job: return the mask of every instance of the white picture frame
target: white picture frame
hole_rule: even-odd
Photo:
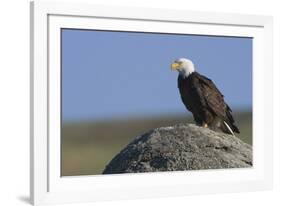
[[[34,205],[54,203],[65,203],[155,197],[188,195],[189,194],[206,194],[224,192],[237,192],[272,189],[273,181],[272,169],[273,155],[273,98],[272,33],[272,17],[263,16],[217,13],[182,11],[143,8],[115,7],[78,3],[63,3],[43,1],[36,1],[31,3],[31,184],[31,200]],[[253,127],[253,151],[254,167],[246,169],[237,169],[156,173],[88,176],[60,177],[60,88],[60,32],[60,28],[101,29],[106,30],[139,31],[233,36],[245,36],[254,38],[253,47],[253,115],[254,120]]]

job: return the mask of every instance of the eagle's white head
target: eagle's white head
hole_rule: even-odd
[[[186,77],[187,77],[192,73],[195,71],[194,65],[192,61],[188,59],[184,58],[180,58],[176,60],[171,64],[171,69],[173,70],[177,70],[181,76]]]

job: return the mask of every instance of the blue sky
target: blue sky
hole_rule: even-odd
[[[125,117],[179,114],[188,114],[180,99],[177,84],[177,72],[170,71],[170,64],[179,57],[189,58],[193,61],[198,72],[212,79],[224,95],[227,102],[233,109],[250,109],[252,105],[252,38],[246,38],[207,36],[162,34],[98,31],[63,29],[62,35],[62,121],[91,120]]]

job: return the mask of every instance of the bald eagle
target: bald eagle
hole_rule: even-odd
[[[234,132],[241,133],[235,123],[234,119],[231,113],[232,111],[231,109],[224,100],[224,96],[222,94],[211,80],[195,71],[194,65],[192,61],[184,58],[181,58],[174,61],[171,65],[171,69],[179,72],[178,81],[178,86],[182,101],[186,108],[193,114],[194,120],[197,124],[204,127],[208,127],[216,131],[221,131],[225,133],[234,135]]]

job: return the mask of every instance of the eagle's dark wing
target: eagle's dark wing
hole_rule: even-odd
[[[199,85],[198,89],[200,90],[199,94],[201,94],[203,99],[205,99],[206,104],[211,111],[215,114],[220,117],[224,117],[225,115],[226,104],[225,104],[223,96],[212,81],[206,77],[202,75],[198,74]]]
[[[211,80],[206,77],[202,75],[198,74],[199,86],[199,88],[197,88],[201,91],[199,92],[205,100],[207,106],[209,110],[210,110],[216,115],[223,120],[230,126],[233,131],[239,133],[239,129],[237,127],[234,123],[234,120],[231,113],[232,111],[230,107],[226,104],[224,100],[224,96],[222,94]]]

